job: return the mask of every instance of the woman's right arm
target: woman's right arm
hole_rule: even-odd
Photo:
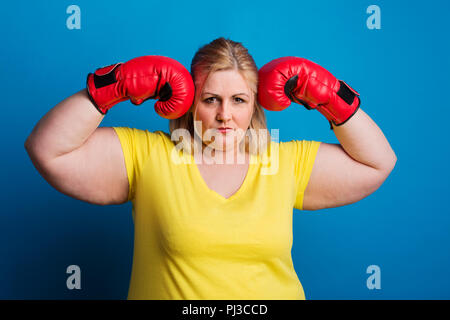
[[[157,113],[165,118],[174,119],[184,114],[193,102],[195,87],[189,71],[181,64],[175,60],[164,56],[141,56],[124,63],[120,63],[100,68],[87,76],[87,88],[65,99],[49,111],[37,124],[25,142],[25,147],[34,165],[44,178],[59,191],[77,199],[100,205],[125,203],[128,198],[129,185],[124,155],[118,136],[113,128],[98,127],[104,116],[113,105],[129,99],[135,104],[140,104],[149,99],[159,99],[154,106]]]
[[[25,142],[25,147],[31,160],[36,168],[47,182],[60,192],[80,200],[99,205],[126,203],[129,189],[127,174],[124,159],[120,142],[113,128],[105,127],[98,127],[104,116],[96,108],[89,98],[85,88],[59,103],[53,108],[38,122]]]

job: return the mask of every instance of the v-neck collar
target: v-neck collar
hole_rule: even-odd
[[[238,190],[231,195],[230,197],[226,198],[214,190],[209,187],[203,177],[196,163],[193,155],[191,153],[192,166],[192,170],[196,178],[200,183],[200,188],[212,198],[223,203],[229,202],[235,199],[240,197],[245,192],[253,177],[253,174],[256,167],[256,163],[255,155],[250,154],[249,164],[245,178]]]

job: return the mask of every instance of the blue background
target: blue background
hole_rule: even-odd
[[[381,128],[397,155],[397,165],[387,180],[374,194],[352,205],[312,212],[294,210],[294,244],[292,252],[295,267],[308,299],[450,299],[450,221],[448,203],[450,172],[448,168],[449,70],[449,1],[263,1],[79,1],[62,1],[22,1],[2,3],[0,25],[1,35],[2,141],[2,178],[0,228],[0,299],[125,299],[128,291],[133,251],[133,227],[130,203],[116,206],[96,206],[73,199],[56,191],[41,177],[30,161],[22,145],[38,120],[56,104],[84,87],[87,73],[101,66],[149,54],[170,56],[189,68],[192,57],[199,47],[221,36],[244,43],[259,67],[277,57],[295,55],[315,61],[361,93],[362,108]],[[282,112],[266,112],[269,128],[280,128],[280,140],[304,139],[338,143],[325,118],[319,113],[295,104]],[[168,131],[168,121],[155,115],[152,100],[139,107],[126,102],[114,107],[100,126],[121,126]],[[77,4],[81,10],[81,30],[69,30],[66,26],[67,6]],[[81,290],[68,290],[66,268],[73,263],[81,268]],[[366,25],[368,5],[377,4],[381,10],[381,30],[369,30]],[[378,265],[381,269],[381,290],[369,290],[366,285],[368,265]]]

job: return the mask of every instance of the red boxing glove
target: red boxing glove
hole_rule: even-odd
[[[355,114],[360,105],[359,93],[346,84],[344,81],[338,80],[329,72],[321,66],[306,59],[297,57],[283,57],[271,61],[262,67],[259,71],[258,96],[258,101],[264,108],[274,111],[280,111],[286,108],[293,102],[302,104],[309,110],[316,109],[326,117],[330,122],[330,126],[332,130],[331,122],[338,126],[343,124]]]
[[[95,106],[102,114],[106,114],[111,107],[120,102],[130,99],[133,104],[138,105],[149,99],[159,99],[154,106],[156,112],[161,116],[168,119],[174,119],[180,117],[187,112],[193,103],[195,88],[192,78],[188,70],[181,64],[175,60],[164,56],[142,56],[131,60],[125,63],[120,63],[97,69],[94,74],[90,73],[87,78],[87,88],[88,94]]]

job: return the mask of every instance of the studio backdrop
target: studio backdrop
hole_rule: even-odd
[[[357,203],[337,208],[314,211],[293,210],[293,237],[292,258],[307,299],[450,299],[450,211],[448,206],[450,173],[449,166],[449,125],[450,111],[448,99],[450,66],[449,25],[450,3],[446,1],[325,0],[317,1],[129,1],[55,1],[10,1],[2,4],[0,24],[1,36],[2,144],[1,169],[2,175],[0,228],[0,299],[125,299],[128,293],[133,253],[133,226],[131,204],[100,206],[78,201],[55,190],[40,176],[27,155],[24,142],[39,119],[59,102],[85,87],[87,74],[100,67],[146,55],[163,55],[177,60],[189,69],[192,57],[199,47],[219,37],[241,42],[249,51],[259,68],[273,59],[285,56],[298,56],[314,61],[348,83],[360,93],[361,107],[380,127],[397,155],[398,161],[390,176],[376,192]],[[269,129],[279,129],[279,141],[306,140],[339,143],[321,113],[293,104],[282,112],[265,111]],[[154,99],[137,106],[125,101],[108,113],[100,126],[121,126],[169,132],[168,121],[158,116],[153,109]],[[71,277],[76,274],[80,276],[77,286]]]

